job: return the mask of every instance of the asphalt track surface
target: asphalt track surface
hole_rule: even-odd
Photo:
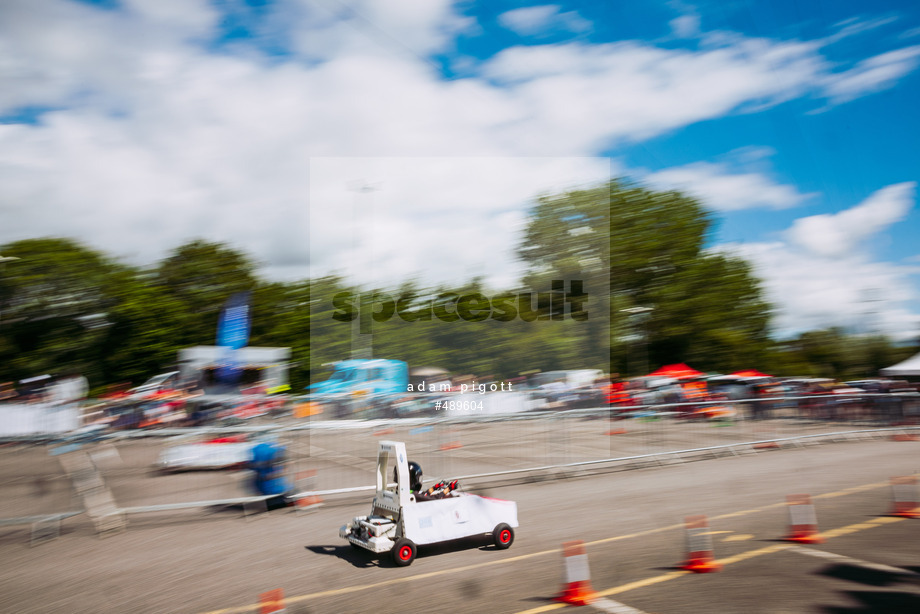
[[[352,548],[337,537],[337,529],[353,516],[368,513],[370,495],[329,502],[308,514],[282,508],[245,521],[238,510],[194,510],[132,517],[127,532],[99,539],[86,521],[66,521],[60,539],[29,548],[27,529],[5,528],[0,532],[0,612],[181,612],[219,614],[258,612],[258,594],[281,587],[288,614],[331,612],[540,612],[567,609],[553,600],[563,585],[562,543],[576,538],[586,541],[592,585],[603,599],[583,611],[667,614],[709,612],[816,612],[829,614],[920,611],[920,520],[892,518],[889,477],[920,472],[920,442],[868,440],[777,450],[536,483],[490,487],[486,494],[517,501],[521,525],[511,549],[497,552],[485,538],[420,549],[419,558],[407,569]],[[702,513],[709,517],[715,555],[725,568],[716,574],[689,574],[676,568],[685,558],[683,518]],[[787,532],[786,495],[802,493],[813,495],[819,528],[828,539],[820,545],[796,546],[780,540]]]

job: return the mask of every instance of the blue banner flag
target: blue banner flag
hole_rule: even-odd
[[[227,301],[223,307],[218,325],[217,338],[217,345],[234,349],[245,347],[248,342],[250,327],[249,304],[249,292],[233,294]]]
[[[241,370],[235,355],[237,350],[246,346],[248,341],[250,325],[249,292],[233,294],[225,304],[222,310],[218,324],[217,337],[217,345],[223,348],[221,352],[221,364],[218,369],[218,379],[228,384],[235,383],[239,376]]]

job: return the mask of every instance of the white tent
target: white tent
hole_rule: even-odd
[[[920,375],[920,352],[912,357],[894,365],[880,370],[880,375],[885,376],[916,376]]]
[[[36,435],[61,434],[80,428],[81,416],[79,405],[75,403],[54,405],[50,403],[5,403],[0,405],[0,437],[12,437]]]

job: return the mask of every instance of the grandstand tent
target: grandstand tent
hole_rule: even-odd
[[[705,377],[705,373],[696,370],[682,363],[666,365],[649,374],[649,376],[668,377],[676,379],[688,379]]]
[[[742,378],[768,378],[773,377],[769,375],[756,370],[757,369],[749,369],[732,373],[731,375]]]
[[[892,377],[907,376],[920,376],[920,352],[912,357],[894,365],[880,370],[880,375]]]

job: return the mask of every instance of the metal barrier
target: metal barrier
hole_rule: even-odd
[[[746,447],[755,453],[757,445],[767,443],[775,444],[790,443],[801,445],[803,441],[826,439],[832,442],[846,441],[857,439],[861,435],[871,438],[905,433],[905,431],[920,431],[920,426],[914,427],[870,429],[831,432],[757,441],[752,441],[695,448],[643,454],[594,460],[532,467],[466,475],[452,476],[455,480],[486,480],[492,478],[515,476],[522,476],[562,469],[577,469],[602,466],[637,460],[652,460],[661,465],[662,457],[677,457],[683,463],[683,455],[692,454],[699,455],[724,451],[737,456],[735,448]],[[375,485],[344,488],[307,491],[295,494],[294,497],[341,495],[375,491]],[[434,482],[438,480],[425,480],[425,482]]]
[[[80,515],[84,513],[83,511],[70,511],[58,513],[23,517],[4,518],[0,518],[0,526],[10,526],[31,525],[31,538],[30,543],[34,546],[57,537],[60,535],[60,528],[61,522],[65,519]]]
[[[863,395],[828,395],[588,408],[549,407],[500,415],[470,412],[441,412],[409,417],[329,420],[324,413],[295,418],[292,402],[282,416],[265,416],[222,426],[120,430],[90,437],[99,441],[48,438],[10,443],[0,448],[0,517],[19,518],[50,516],[83,507],[84,492],[108,492],[94,517],[109,520],[113,510],[120,515],[234,504],[255,505],[266,497],[250,497],[249,471],[189,471],[164,474],[154,468],[163,448],[239,434],[254,439],[273,437],[287,445],[289,475],[311,472],[311,487],[298,495],[327,497],[368,492],[376,459],[376,442],[381,438],[405,441],[411,457],[422,464],[427,478],[457,478],[475,484],[496,480],[545,479],[639,463],[663,464],[711,455],[738,454],[790,445],[917,432],[920,421],[920,395],[867,394]],[[62,457],[81,450],[90,463],[72,467],[79,486],[48,451],[63,452]]]

